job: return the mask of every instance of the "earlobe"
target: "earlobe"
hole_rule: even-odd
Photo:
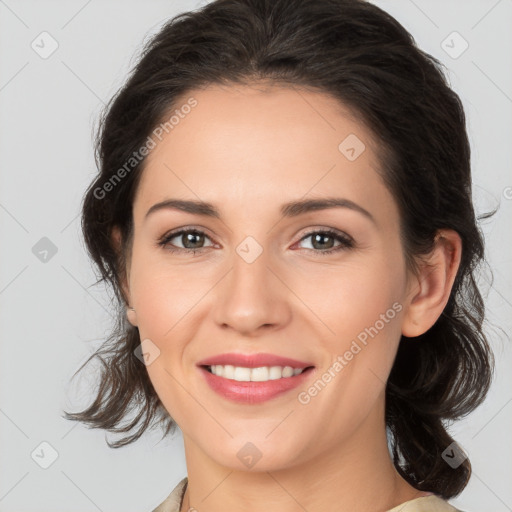
[[[127,318],[131,325],[135,327],[139,324],[137,324],[137,319],[135,309],[131,307],[127,307],[126,310],[126,314]]]
[[[403,317],[402,334],[408,337],[415,337],[424,333],[433,326],[443,311],[449,299],[452,288],[460,263],[462,247],[460,236],[453,230],[444,229],[437,232],[434,249],[426,259],[420,260],[418,275],[414,277],[405,312]]]

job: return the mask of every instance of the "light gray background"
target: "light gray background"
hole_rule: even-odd
[[[105,433],[61,418],[62,409],[77,410],[88,402],[88,391],[94,384],[93,375],[70,382],[72,374],[103,340],[111,323],[108,293],[100,286],[92,286],[95,278],[80,238],[79,206],[84,192],[95,172],[92,147],[92,129],[100,109],[122,83],[143,40],[155,32],[165,20],[180,12],[193,9],[206,2],[158,0],[141,2],[113,0],[33,1],[0,0],[0,324],[1,328],[0,383],[0,512],[149,511],[162,501],[186,472],[181,434],[159,443],[160,431],[151,432],[129,447],[113,450],[105,444]],[[467,489],[451,503],[468,512],[512,511],[512,399],[511,344],[495,325],[510,333],[512,302],[511,242],[512,186],[511,160],[512,109],[512,0],[446,1],[392,0],[375,2],[396,17],[411,32],[420,46],[449,66],[451,83],[465,104],[472,147],[476,207],[480,213],[501,204],[499,212],[482,226],[486,237],[488,256],[496,278],[493,287],[485,289],[490,333],[497,360],[497,377],[486,402],[476,412],[451,427],[456,440],[470,456],[474,472]],[[60,46],[45,60],[30,47],[44,30],[50,33]],[[58,452],[58,459],[47,469],[42,469],[30,456],[45,441]],[[43,263],[32,251],[42,237],[48,237],[58,250]],[[452,53],[461,49],[461,39],[445,39],[456,30],[470,45],[457,59],[447,54],[441,44],[453,46]]]

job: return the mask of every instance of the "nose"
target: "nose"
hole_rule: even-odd
[[[273,269],[265,251],[263,251],[258,258],[250,263],[236,253],[234,254],[232,268],[216,288],[215,307],[214,319],[222,329],[230,329],[246,336],[255,336],[273,329],[283,328],[291,320],[291,312],[289,300],[291,292],[283,283],[282,277]]]

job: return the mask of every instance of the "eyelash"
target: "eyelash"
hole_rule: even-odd
[[[305,234],[299,241],[299,242],[316,234],[328,235],[331,236],[341,243],[338,246],[327,250],[306,249],[322,255],[329,255],[344,250],[352,248],[355,246],[354,240],[350,237],[342,234],[335,230],[327,228],[328,229],[317,230],[311,231]],[[209,238],[203,231],[196,229],[185,229],[166,234],[158,240],[157,245],[172,253],[186,252],[194,254],[208,248],[191,249],[175,247],[171,247],[169,244],[170,240],[180,235],[189,234],[195,234],[204,235]]]

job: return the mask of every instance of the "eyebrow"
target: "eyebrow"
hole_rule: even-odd
[[[290,218],[314,211],[335,208],[347,208],[362,214],[374,223],[377,222],[370,212],[351,200],[343,198],[320,198],[318,199],[313,199],[293,201],[283,204],[280,210],[282,216]],[[150,207],[145,216],[146,218],[156,211],[167,209],[173,209],[196,215],[201,215],[220,219],[221,215],[218,209],[212,204],[204,201],[194,200],[167,199]]]

